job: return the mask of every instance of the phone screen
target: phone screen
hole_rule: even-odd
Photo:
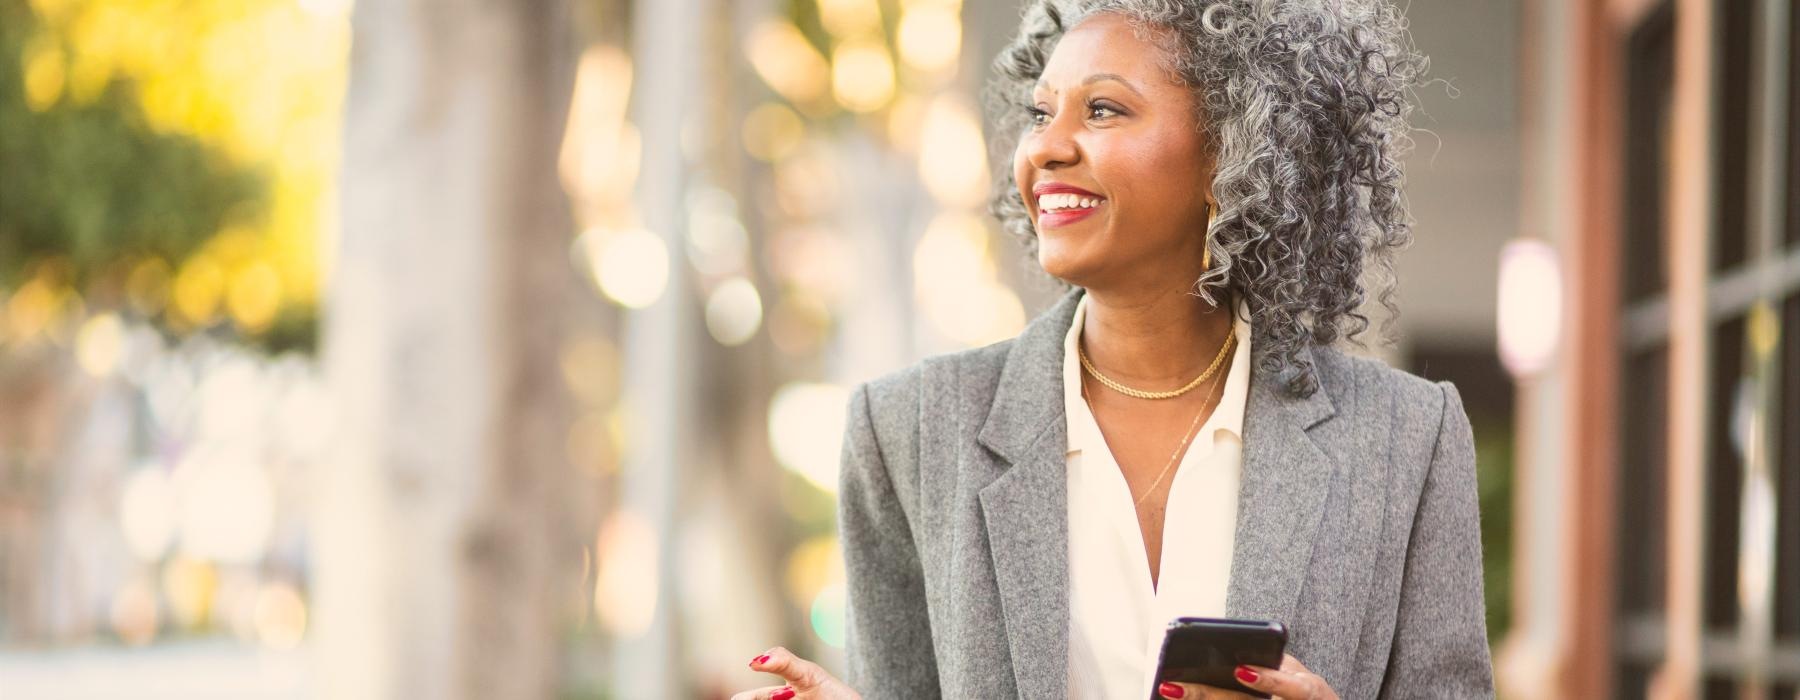
[[[1169,681],[1201,684],[1232,690],[1261,698],[1270,696],[1238,683],[1234,673],[1237,666],[1246,664],[1272,668],[1281,667],[1286,641],[1286,630],[1280,622],[1215,618],[1180,617],[1171,622],[1167,629],[1158,662],[1156,685]]]

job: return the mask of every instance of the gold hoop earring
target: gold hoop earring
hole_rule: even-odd
[[[1203,272],[1210,270],[1210,240],[1213,227],[1213,222],[1216,216],[1216,207],[1208,204],[1208,220],[1203,243]]]

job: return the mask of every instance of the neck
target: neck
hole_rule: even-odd
[[[1146,390],[1163,390],[1183,386],[1212,363],[1233,327],[1231,298],[1216,294],[1222,305],[1215,307],[1186,288],[1127,292],[1089,289],[1080,343],[1091,363],[1112,378]]]

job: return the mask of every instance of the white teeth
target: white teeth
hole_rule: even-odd
[[[1081,208],[1091,208],[1098,205],[1101,200],[1097,198],[1085,198],[1073,194],[1058,193],[1042,195],[1039,199],[1040,210],[1055,210]]]

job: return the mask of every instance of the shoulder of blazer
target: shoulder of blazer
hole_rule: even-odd
[[[1015,339],[1007,339],[982,347],[931,356],[906,367],[886,373],[864,383],[857,391],[866,396],[869,421],[882,457],[890,472],[913,473],[918,458],[920,422],[932,416],[948,416],[939,400],[963,401],[973,397],[979,405],[967,406],[977,412],[968,415],[985,415],[1006,358]],[[945,391],[953,392],[952,397],[929,396]]]
[[[1332,346],[1313,347],[1313,354],[1322,382],[1329,386],[1334,397],[1370,393],[1397,398],[1407,403],[1437,405],[1442,393],[1441,385],[1449,383],[1432,381],[1405,370],[1394,367],[1377,358],[1350,354]]]
[[[1314,347],[1313,353],[1323,385],[1328,388],[1340,413],[1356,421],[1374,421],[1378,424],[1385,423],[1391,431],[1392,447],[1407,453],[1420,452],[1430,458],[1442,427],[1450,421],[1465,420],[1460,395],[1452,382],[1430,380],[1371,357],[1353,355],[1332,347]]]

